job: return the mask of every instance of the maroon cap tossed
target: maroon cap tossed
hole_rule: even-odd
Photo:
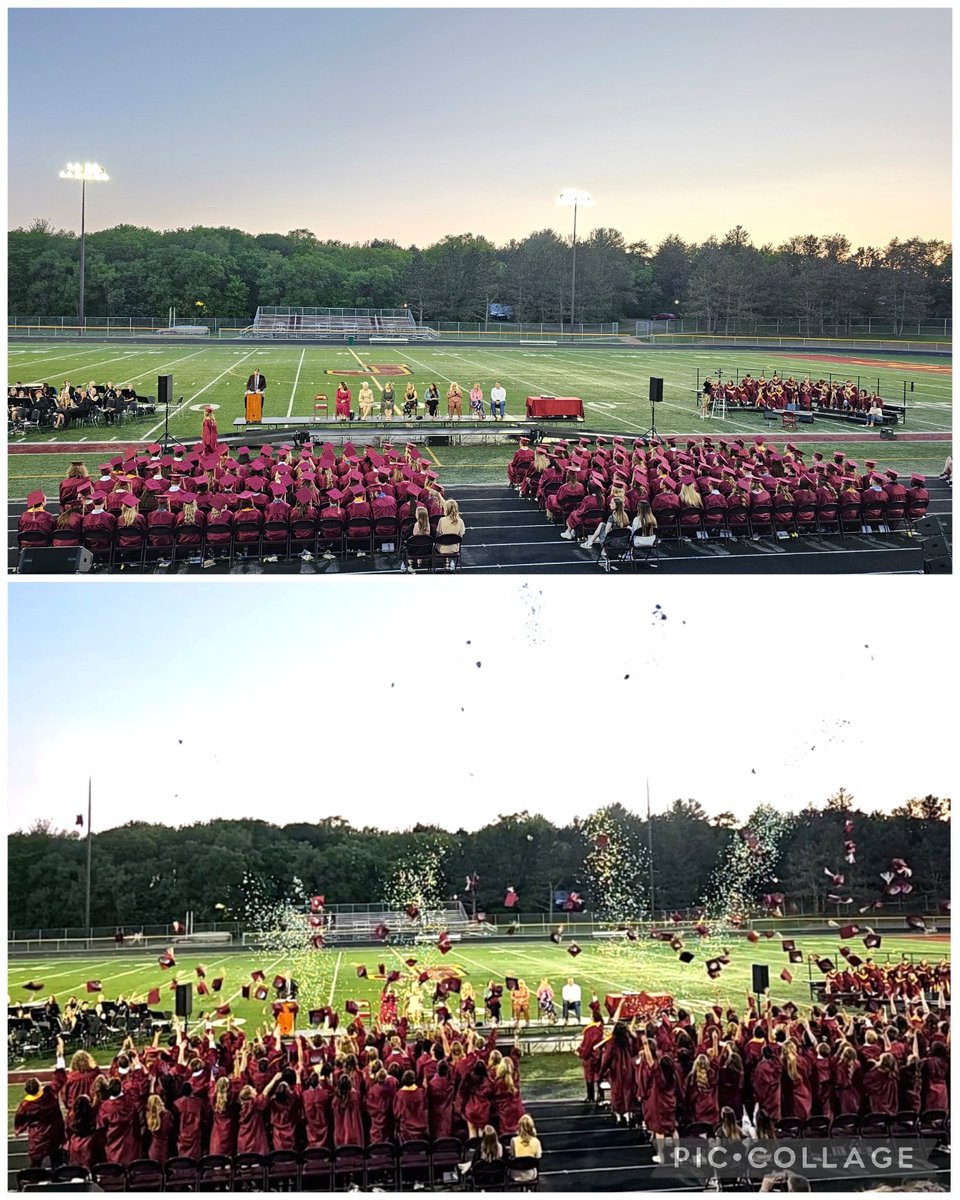
[[[381,922],[375,928],[373,932],[375,937],[382,941],[385,940],[389,933],[389,928],[385,923]]]
[[[783,968],[780,974],[780,978],[785,982],[789,984],[793,982],[793,975],[787,968]]]
[[[368,970],[365,965],[360,964],[356,968],[358,978],[368,978]]]
[[[231,1014],[231,1008],[229,1004],[220,1005],[215,1011],[217,1016],[224,1017]]]
[[[822,957],[816,960],[816,964],[823,974],[835,970],[833,960],[827,957]]]
[[[346,1012],[352,1015],[356,1015],[359,1011],[359,1006],[357,1002],[353,1000],[346,1000],[344,1007]]]
[[[781,948],[785,951],[790,952],[796,949],[795,939],[784,939],[781,944]]]
[[[399,970],[393,969],[386,975],[386,985],[395,982],[401,978],[401,974]]]
[[[575,957],[581,953],[581,948],[575,943],[573,943],[568,947],[567,952],[573,957]]]
[[[862,940],[866,948],[871,950],[878,949],[881,945],[882,939],[880,935],[870,932]]]
[[[285,976],[281,974],[276,974],[273,980],[273,986],[275,990],[278,990],[285,987],[287,983],[287,980]]]
[[[159,1004],[161,999],[161,992],[159,988],[153,988],[148,992],[146,1001],[148,1005],[155,1004]]]
[[[254,999],[261,1002],[266,1001],[268,997],[268,988],[261,986],[254,991]]]
[[[103,991],[102,984],[100,980],[87,980],[85,986],[87,993],[98,993]]]
[[[683,950],[678,956],[679,961],[687,964],[693,961],[695,957],[694,953],[688,950]]]
[[[263,981],[265,979],[265,975],[263,971],[259,969],[257,969],[251,972],[251,979],[255,982]]]
[[[213,992],[220,992],[224,982],[224,975],[221,974],[217,976],[212,980],[211,985]]]
[[[792,963],[801,963],[803,960],[803,952],[797,949],[794,949],[789,952],[789,961]]]
[[[241,988],[241,995],[244,1000],[249,1000],[251,995],[251,986],[247,984],[243,984]]]
[[[169,969],[177,964],[172,949],[169,949],[158,957],[158,963],[161,969]]]
[[[209,994],[209,989],[206,983],[202,980],[197,983],[197,995],[205,995]]]

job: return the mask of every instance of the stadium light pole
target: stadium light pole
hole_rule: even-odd
[[[92,829],[91,825],[92,815],[92,776],[88,776],[88,802],[87,825],[87,861],[86,884],[85,913],[85,924],[89,937],[90,931],[91,890],[92,844]]]
[[[88,180],[92,182],[107,182],[110,177],[100,165],[94,162],[67,163],[67,168],[59,172],[60,179],[81,180],[81,217],[80,262],[79,317],[79,324],[83,326],[85,311],[84,293],[85,283],[85,185]]]
[[[572,267],[570,317],[570,331],[572,336],[574,327],[575,309],[576,259],[576,231],[577,209],[581,206],[586,207],[593,206],[594,202],[589,192],[573,188],[564,188],[558,198],[557,203],[561,206],[573,208]]]
[[[650,912],[651,920],[655,920],[654,911],[654,879],[653,856],[652,827],[649,776],[646,780],[647,817],[648,831],[648,850],[650,901]]]

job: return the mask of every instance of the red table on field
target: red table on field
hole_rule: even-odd
[[[526,417],[531,418],[540,418],[566,416],[583,418],[585,413],[582,399],[574,397],[565,397],[527,396],[526,401]]]

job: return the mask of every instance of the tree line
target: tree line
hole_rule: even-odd
[[[381,902],[399,865],[440,857],[439,895],[462,898],[466,875],[479,874],[478,908],[506,920],[505,891],[515,886],[523,915],[547,914],[555,889],[573,889],[583,893],[588,911],[597,898],[590,896],[584,862],[594,844],[582,821],[558,827],[543,817],[523,813],[504,815],[475,832],[419,826],[403,833],[356,827],[336,816],[311,824],[274,825],[263,821],[225,819],[178,828],[137,822],[93,835],[92,925],[133,927],[170,922],[193,910],[197,921],[211,921],[242,913],[251,877],[268,901],[288,897],[292,880],[301,880],[307,894],[322,893],[328,905]],[[855,897],[845,916],[879,896],[892,859],[901,857],[912,868],[913,894],[886,902],[885,911],[933,913],[950,894],[949,839],[950,800],[929,795],[912,799],[890,814],[858,812],[854,798],[842,789],[821,806],[811,805],[796,814],[771,865],[788,913],[837,913],[827,896],[838,891],[823,869],[847,873],[845,891]],[[635,846],[652,847],[655,912],[696,907],[742,825],[730,812],[709,818],[696,800],[678,799],[650,822],[616,804],[604,810]],[[62,831],[40,822],[8,838],[10,930],[77,927],[83,924],[87,847],[77,831]],[[639,856],[623,884],[648,892],[648,863]],[[844,821],[855,821],[856,865],[843,863]]]
[[[547,228],[500,246],[470,233],[446,236],[424,249],[381,239],[356,245],[318,238],[308,229],[253,235],[227,227],[202,227],[165,231],[122,225],[86,235],[85,268],[86,313],[90,317],[166,317],[170,305],[182,316],[243,320],[263,305],[394,308],[407,304],[419,320],[431,323],[484,321],[491,303],[511,305],[517,322],[569,322],[571,240]],[[952,247],[940,240],[894,239],[884,247],[856,246],[843,234],[794,236],[779,244],[756,245],[742,226],[698,244],[670,234],[654,247],[643,240],[628,243],[620,230],[599,227],[577,242],[577,322],[592,323],[649,317],[661,311],[698,319],[713,332],[730,332],[743,321],[804,321],[812,333],[846,327],[866,317],[883,318],[897,335],[910,323],[952,314]],[[78,311],[79,237],[39,219],[8,234],[9,312],[14,315],[70,316]]]

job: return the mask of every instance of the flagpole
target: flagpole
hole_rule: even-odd
[[[651,920],[654,920],[654,877],[652,831],[651,810],[649,776],[646,780],[647,813],[648,833],[648,851],[649,873],[650,911]]]
[[[86,887],[85,922],[88,938],[90,934],[91,885],[92,845],[92,777],[88,776],[88,803],[87,826],[87,866]]]

